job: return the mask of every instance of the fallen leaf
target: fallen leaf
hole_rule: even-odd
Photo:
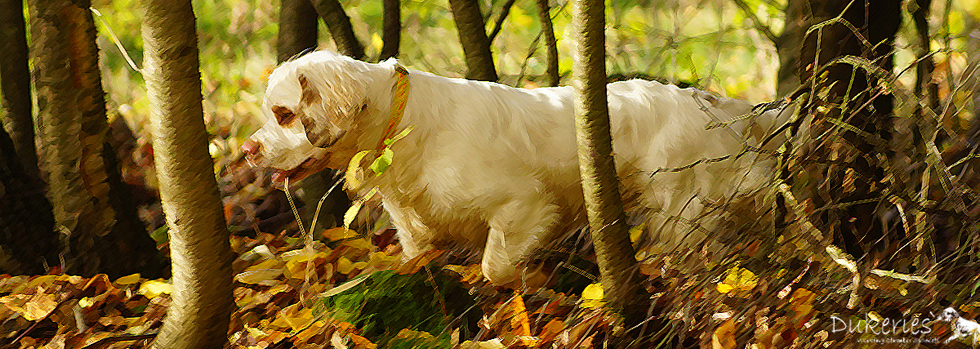
[[[242,272],[235,276],[236,281],[246,284],[256,284],[266,286],[272,286],[279,282],[275,279],[284,274],[282,269],[260,269],[258,270],[253,270]]]
[[[424,266],[428,264],[445,253],[443,250],[429,250],[404,263],[398,268],[396,272],[402,275],[413,274],[419,271]]]
[[[331,241],[341,240],[345,239],[354,238],[358,236],[357,232],[353,230],[347,228],[341,227],[334,227],[336,228],[327,229],[320,234],[325,238]]]
[[[148,280],[142,284],[137,292],[139,294],[141,294],[150,299],[156,298],[162,294],[172,294],[172,286],[168,283],[162,280]]]
[[[541,343],[545,343],[550,342],[560,334],[565,327],[564,321],[557,319],[552,319],[542,328],[541,332],[538,336]]]
[[[593,308],[600,307],[604,305],[604,301],[603,299],[604,295],[602,286],[598,283],[592,283],[586,287],[583,291],[581,299],[582,303],[581,306],[584,308]]]
[[[754,288],[758,282],[758,276],[747,269],[736,267],[727,269],[725,279],[717,284],[716,288],[719,293],[727,294],[733,292],[733,291],[740,292],[748,291]]]
[[[734,349],[736,345],[734,329],[735,330],[734,322],[731,318],[721,323],[714,331],[712,335],[712,349]]]

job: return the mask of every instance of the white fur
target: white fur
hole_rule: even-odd
[[[953,331],[953,335],[945,341],[948,343],[954,340],[969,340],[974,347],[980,340],[980,325],[976,322],[961,317],[957,311],[951,307],[947,307],[942,314],[942,319],[950,322]]]
[[[406,259],[429,249],[454,244],[483,252],[482,265],[483,274],[498,285],[514,280],[517,262],[535,247],[543,246],[559,234],[585,223],[574,123],[572,87],[521,89],[494,83],[447,78],[410,69],[411,90],[399,131],[413,124],[416,129],[393,146],[394,158],[390,168],[377,181],[384,207],[393,218]],[[743,139],[756,146],[763,132],[747,130],[748,122],[738,122],[727,128],[705,129],[709,122],[731,120],[752,110],[748,103],[650,81],[635,80],[608,84],[608,100],[616,164],[626,197],[638,197],[630,206],[654,210],[649,222],[663,243],[679,244],[692,227],[686,224],[661,226],[670,215],[693,220],[706,204],[762,186],[769,162],[758,162],[754,153],[722,161],[699,165],[677,173],[663,172],[651,177],[655,170],[687,165],[699,160],[737,154],[743,149]],[[395,60],[372,65],[322,50],[283,64],[271,75],[264,105],[266,113],[276,104],[314,118],[320,128],[338,136],[329,147],[317,148],[305,139],[300,122],[283,128],[272,119],[251,139],[262,148],[249,158],[255,165],[290,170],[309,158],[320,158],[332,168],[344,169],[354,152],[375,147],[388,120],[393,90]],[[303,106],[298,76],[305,76],[323,101]],[[768,128],[773,115],[766,115]]]

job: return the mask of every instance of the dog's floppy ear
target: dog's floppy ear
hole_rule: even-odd
[[[298,77],[299,84],[301,88],[301,97],[300,102],[307,105],[311,105],[320,102],[321,98],[319,94],[313,86],[309,82],[305,74],[300,73]]]

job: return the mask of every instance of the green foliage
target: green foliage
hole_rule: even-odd
[[[351,323],[361,330],[365,337],[383,346],[388,342],[394,348],[398,347],[411,348],[418,341],[427,341],[419,338],[393,340],[394,336],[402,329],[427,332],[435,336],[441,347],[448,347],[449,336],[454,328],[461,328],[461,332],[473,332],[475,323],[482,315],[474,300],[458,282],[440,273],[432,273],[432,279],[425,270],[404,276],[389,270],[372,273],[362,282],[338,294],[324,298],[321,303],[325,311],[337,319]]]

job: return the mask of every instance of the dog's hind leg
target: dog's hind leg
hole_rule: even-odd
[[[555,226],[558,218],[558,207],[540,193],[536,193],[537,197],[528,197],[513,200],[501,206],[489,219],[489,225],[490,229],[481,265],[483,274],[492,282],[497,285],[501,285],[514,281],[517,275],[517,264],[535,247],[540,245],[541,240],[547,238]]]

